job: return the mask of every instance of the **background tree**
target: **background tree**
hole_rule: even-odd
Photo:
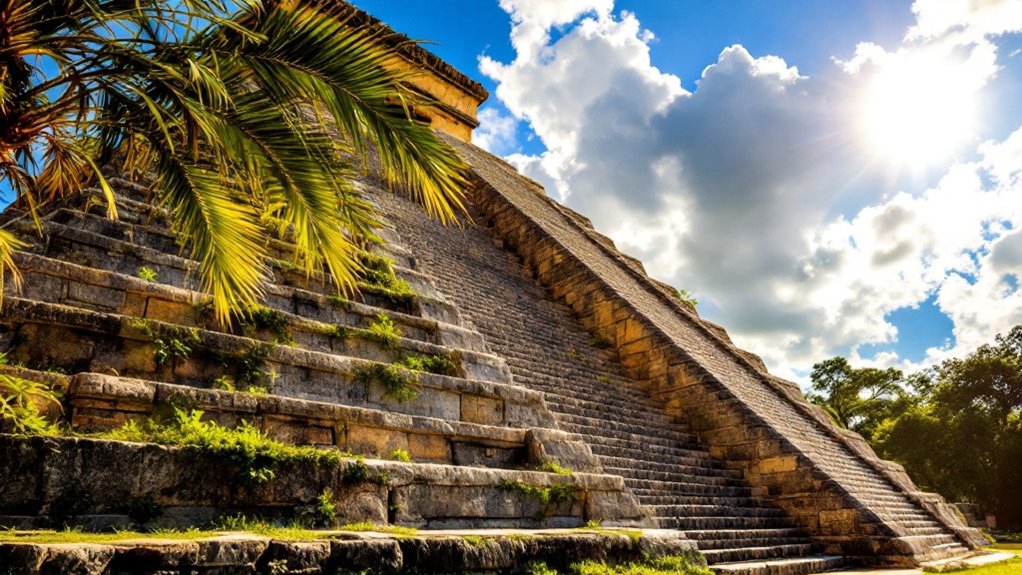
[[[939,492],[952,501],[974,502],[997,515],[1000,527],[1022,527],[1022,496],[1018,493],[1022,482],[1022,326],[1018,326],[1005,336],[997,336],[994,344],[982,346],[964,358],[948,360],[927,371],[905,378],[896,370],[853,369],[844,358],[837,357],[815,365],[812,373],[813,389],[810,399],[824,406],[836,421],[863,434],[881,456],[901,463],[921,487]]]
[[[855,431],[868,440],[872,439],[875,430],[886,419],[895,417],[906,410],[912,402],[903,385],[904,379],[901,371],[893,368],[883,370],[875,368],[853,368],[844,357],[835,357],[813,365],[810,377],[814,393],[807,394],[810,400],[823,408],[839,426]]]
[[[294,259],[308,271],[328,270],[339,291],[352,292],[358,270],[359,239],[376,223],[372,209],[349,186],[351,170],[367,163],[371,151],[383,177],[421,202],[432,215],[447,220],[461,207],[463,163],[427,126],[411,120],[410,105],[417,96],[402,86],[401,77],[386,71],[398,52],[377,30],[349,25],[355,10],[347,4],[258,0],[229,4],[216,0],[189,0],[167,3],[151,0],[0,0],[0,184],[14,191],[18,205],[36,220],[40,206],[98,186],[105,194],[110,217],[117,217],[113,193],[99,168],[116,158],[134,173],[148,174],[157,201],[171,211],[174,229],[200,265],[200,274],[222,322],[256,303],[269,276],[266,229],[285,234],[298,246]],[[0,266],[10,269],[18,242],[8,230],[0,230]]]

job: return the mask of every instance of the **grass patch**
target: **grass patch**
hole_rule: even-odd
[[[143,266],[138,269],[136,273],[137,277],[147,282],[152,283],[156,282],[157,278],[157,271],[151,268]]]
[[[557,461],[548,461],[537,467],[537,470],[542,472],[553,473],[559,475],[569,476],[573,474],[572,470],[560,465]]]
[[[366,366],[360,366],[355,369],[353,374],[355,382],[368,385],[375,381],[381,384],[384,389],[384,396],[401,403],[414,400],[418,392],[418,375],[414,372],[394,364],[373,363]]]
[[[418,534],[418,529],[412,527],[408,527],[389,525],[380,525],[369,522],[361,522],[357,523],[346,524],[339,529],[343,531],[364,532],[374,532],[385,533],[402,536],[414,536]]]
[[[274,335],[274,342],[289,345],[294,345],[295,341],[290,329],[289,322],[286,315],[279,311],[265,306],[258,306],[242,316],[239,323],[243,333],[248,334],[264,330]]]
[[[379,313],[375,319],[368,326],[361,335],[364,339],[375,342],[387,349],[393,349],[399,343],[402,333],[390,317],[383,313]]]
[[[132,420],[116,429],[92,436],[97,438],[180,446],[199,451],[219,461],[238,466],[246,483],[255,484],[265,483],[274,479],[278,468],[306,464],[311,464],[320,467],[335,467],[339,465],[343,457],[339,451],[303,446],[288,445],[272,439],[247,422],[233,428],[224,427],[214,422],[202,420],[203,411],[175,409],[174,416],[167,425],[150,421],[141,426]]]
[[[642,561],[617,565],[609,565],[605,563],[589,560],[574,564],[570,568],[570,573],[576,575],[713,575],[712,571],[707,567],[701,556],[690,556],[679,555],[653,558],[649,558]]]
[[[454,376],[458,375],[458,368],[456,363],[447,355],[432,354],[420,354],[412,352],[406,355],[394,363],[413,371],[424,372],[441,375]]]
[[[404,280],[397,278],[393,269],[393,260],[368,252],[363,252],[359,259],[362,269],[362,280],[366,286],[370,287],[379,294],[384,296],[393,303],[406,304],[412,300],[416,294],[409,284]]]
[[[518,480],[502,480],[500,487],[505,490],[536,501],[540,506],[539,515],[544,516],[557,504],[570,501],[573,499],[578,488],[574,485],[568,484],[556,484],[546,487],[529,484]]]
[[[399,449],[395,449],[388,455],[388,459],[395,461],[407,463],[411,462],[411,456],[407,450]]]

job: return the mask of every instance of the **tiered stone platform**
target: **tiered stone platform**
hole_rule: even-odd
[[[397,272],[417,293],[406,302],[367,287],[359,301],[345,302],[331,297],[326,278],[309,279],[288,269],[280,270],[265,302],[279,324],[272,329],[257,325],[233,334],[219,328],[210,319],[204,295],[195,291],[194,262],[181,257],[159,209],[150,206],[140,188],[118,180],[120,221],[103,219],[92,204],[67,205],[48,213],[43,222],[47,240],[34,245],[17,259],[28,289],[4,297],[2,339],[10,372],[22,378],[46,381],[64,392],[65,420],[78,431],[101,430],[170,413],[176,407],[202,410],[206,417],[227,426],[246,421],[285,442],[342,449],[369,458],[366,465],[389,478],[384,485],[345,486],[343,468],[327,474],[302,469],[273,481],[274,488],[233,493],[228,470],[179,450],[94,440],[1,438],[6,476],[18,478],[0,488],[1,521],[23,527],[44,524],[50,511],[69,495],[89,502],[90,508],[77,510],[78,522],[106,527],[130,525],[123,509],[126,501],[150,499],[164,507],[164,524],[186,527],[239,511],[278,517],[329,489],[337,496],[342,519],[435,528],[577,526],[595,518],[623,524],[641,524],[644,515],[618,476],[603,475],[582,438],[559,431],[541,393],[514,385],[503,358],[490,354],[481,335],[463,325],[459,312],[436,291],[428,277],[396,264]],[[411,354],[445,356],[455,366],[451,374],[419,373],[414,399],[393,400],[378,381],[359,376],[360,370],[394,361]],[[506,485],[516,483],[529,486],[570,485],[573,497],[547,505]],[[356,334],[385,314],[403,334],[397,341],[380,343]],[[225,379],[236,382],[248,377],[268,392],[257,394],[214,387]],[[564,476],[531,470],[554,458],[579,472]],[[409,266],[414,262],[391,233],[386,255]],[[32,229],[11,210],[5,216],[28,238]],[[406,451],[411,463],[380,461],[395,450]],[[136,277],[142,267],[155,271],[152,281]]]

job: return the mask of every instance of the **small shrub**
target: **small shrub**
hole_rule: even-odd
[[[540,514],[545,514],[550,506],[569,501],[573,499],[577,488],[573,485],[569,484],[555,484],[548,487],[544,487],[533,485],[517,480],[503,480],[500,485],[501,488],[535,500],[540,504],[541,508]]]
[[[689,293],[688,290],[675,288],[672,294],[678,302],[689,307],[693,310],[697,309],[698,300]]]
[[[311,528],[329,528],[335,525],[337,510],[334,501],[334,493],[329,489],[325,489],[316,499],[315,501],[307,505],[301,506],[297,509],[297,514],[300,522],[303,526]]]
[[[448,355],[409,353],[395,363],[413,371],[424,372],[442,375],[447,375],[452,376],[457,375],[458,371],[457,365]]]
[[[353,485],[357,485],[369,483],[379,485],[385,485],[388,479],[385,473],[372,471],[366,464],[363,458],[358,457],[355,461],[351,462],[342,470],[341,479],[346,484]]]
[[[395,461],[403,462],[407,463],[411,462],[411,458],[409,453],[405,450],[401,449],[396,449],[389,454],[388,459]]]
[[[353,373],[355,382],[368,385],[375,381],[380,383],[384,389],[384,396],[401,403],[414,400],[417,395],[418,376],[413,372],[393,364],[374,363],[364,367],[360,365]]]
[[[259,306],[246,313],[241,322],[242,330],[247,333],[260,330],[266,330],[273,334],[275,342],[294,346],[295,341],[291,332],[288,319],[282,312],[263,306]]]
[[[409,302],[416,295],[407,282],[401,279],[397,278],[393,270],[393,263],[391,259],[368,252],[363,252],[359,259],[362,266],[362,279],[365,284],[386,297],[393,302],[401,304]]]
[[[379,343],[382,347],[390,349],[396,347],[402,336],[401,330],[396,326],[391,318],[384,313],[380,313],[369,325],[363,336],[365,339]]]
[[[533,561],[526,564],[525,568],[527,575],[559,575],[557,571],[548,567],[544,561]]]
[[[7,375],[0,375],[0,421],[3,427],[16,434],[53,435],[59,433],[58,428],[41,414],[35,404],[36,399],[54,402],[58,401],[55,392],[48,387],[40,383]]]
[[[152,283],[157,280],[157,273],[154,269],[144,266],[138,269],[137,273],[137,277],[145,281]]]
[[[154,359],[157,367],[161,367],[172,359],[188,357],[195,350],[202,346],[198,328],[187,329],[167,326],[161,327],[148,320],[138,320],[134,323],[145,335],[154,348]]]

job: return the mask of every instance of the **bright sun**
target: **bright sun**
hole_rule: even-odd
[[[862,117],[864,134],[870,151],[897,167],[913,169],[922,169],[946,157],[969,140],[973,133],[977,117],[976,93],[968,82],[963,82],[951,72],[955,65],[932,58],[913,58],[892,62],[877,71],[867,89],[863,102]]]

